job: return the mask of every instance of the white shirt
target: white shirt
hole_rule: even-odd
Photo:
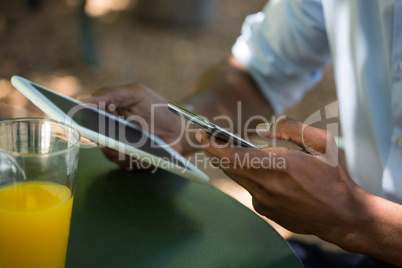
[[[247,17],[242,29],[242,34],[233,46],[232,53],[242,63],[246,66],[275,111],[280,113],[302,98],[305,93],[322,78],[322,68],[333,62],[334,67],[346,155],[349,171],[353,179],[363,188],[372,193],[397,202],[402,202],[402,0],[271,0],[262,12]]]

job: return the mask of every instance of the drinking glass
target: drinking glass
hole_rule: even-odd
[[[75,179],[78,159],[80,135],[76,130],[65,124],[53,120],[36,118],[23,118],[3,121],[0,122],[0,268],[54,268],[65,267],[65,263],[71,216]]]

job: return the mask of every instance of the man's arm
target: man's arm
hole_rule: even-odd
[[[211,139],[208,134],[197,133],[197,140],[204,145],[205,151],[212,163],[220,168],[230,177],[250,192],[253,198],[253,205],[256,211],[292,231],[298,233],[315,235],[348,251],[367,255],[391,263],[402,266],[402,206],[371,194],[359,187],[351,178],[341,155],[338,150],[334,139],[329,132],[304,125],[294,120],[288,118],[278,122],[272,126],[258,126],[257,131],[262,137],[286,140],[302,147],[302,151],[278,147],[259,149],[242,148],[228,145],[222,148],[223,144],[216,140]]]
[[[344,241],[341,241],[344,249],[349,251],[363,254],[392,263],[402,267],[402,206],[377,196],[367,193],[366,194],[366,198],[362,200],[363,206],[360,208],[358,214],[365,215],[366,220],[358,225],[356,225],[355,232],[345,236]]]
[[[186,98],[179,103],[186,108],[211,120],[224,127],[230,127],[233,132],[242,132],[244,123],[252,116],[259,115],[263,118],[270,118],[273,113],[268,103],[247,71],[233,56],[230,56],[206,71],[195,84]],[[96,104],[103,103],[103,107],[118,107],[112,112],[129,120],[133,115],[141,117],[146,124],[142,124],[142,127],[158,136],[182,154],[188,153],[194,150],[195,141],[194,134],[197,129],[168,110],[166,106],[168,101],[140,83],[132,83],[124,85],[102,88],[96,91],[90,96],[81,97],[82,101]],[[109,158],[124,167],[129,165],[129,160],[125,161],[118,160],[118,155],[114,150],[106,149],[104,151]],[[249,127],[253,129],[261,121],[255,120],[249,122]],[[220,120],[213,120],[217,116],[221,116]],[[222,120],[223,115],[228,120]],[[240,101],[241,110],[238,110]],[[234,123],[229,126],[229,122]]]
[[[232,48],[232,56],[209,69],[199,80],[193,88],[188,97],[181,102],[185,107],[210,119],[216,116],[226,116],[232,119],[232,130],[238,133],[244,130],[243,126],[250,117],[260,115],[268,119],[276,112],[282,112],[301,99],[303,95],[321,79],[323,68],[331,62],[330,51],[325,28],[325,24],[322,6],[320,1],[293,0],[284,0],[280,1],[269,2],[262,12],[248,16],[242,28],[242,33]],[[188,143],[183,143],[183,152],[187,152],[191,149]],[[245,127],[252,128],[258,123],[256,119]],[[215,122],[225,127],[229,127],[224,120]],[[237,109],[238,102],[241,102],[241,112]],[[189,135],[193,143],[193,135]]]
[[[292,0],[281,0],[269,5],[261,12],[247,17],[242,30],[242,34],[238,39],[232,50],[233,55],[209,69],[198,81],[193,88],[189,96],[179,103],[192,111],[211,119],[217,116],[226,116],[231,119],[232,125],[228,125],[227,121],[221,119],[215,122],[225,127],[229,127],[236,133],[243,131],[243,126],[251,116],[260,115],[268,120],[274,112],[282,112],[302,98],[304,93],[321,79],[321,69],[330,62],[329,49],[325,31],[325,25],[320,1]],[[174,120],[167,108],[159,108],[151,111],[151,105],[156,104],[166,104],[167,100],[149,90],[144,89],[143,85],[135,83],[132,84],[112,87],[96,91],[93,96],[85,101],[96,103],[102,101],[107,104],[112,103],[118,107],[117,114],[126,117],[134,114],[144,118],[146,122],[151,123],[149,119],[153,116],[158,122],[152,131],[181,153],[186,153],[192,150],[193,135],[188,135],[190,141],[178,139],[182,133],[180,120]],[[248,128],[254,127],[258,121],[249,123]],[[240,101],[242,110],[238,112],[238,101]]]

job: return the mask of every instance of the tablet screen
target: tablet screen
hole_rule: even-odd
[[[137,148],[156,156],[161,157],[182,167],[189,167],[182,160],[177,158],[170,152],[164,149],[167,145],[158,143],[158,139],[155,140],[155,136],[151,137],[149,133],[143,131],[135,125],[129,122],[105,112],[82,103],[65,98],[56,93],[32,83],[30,84],[76,123],[80,126],[102,135],[110,139],[118,141],[130,146]]]

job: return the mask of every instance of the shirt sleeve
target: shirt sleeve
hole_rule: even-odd
[[[322,68],[331,62],[329,47],[325,28],[325,24],[321,1],[317,0],[271,0],[266,6],[262,12],[248,16],[243,24],[242,33],[233,46],[232,51],[233,56],[247,67],[250,74],[256,82],[276,113],[280,113],[284,111],[302,98],[307,91],[322,78]]]

